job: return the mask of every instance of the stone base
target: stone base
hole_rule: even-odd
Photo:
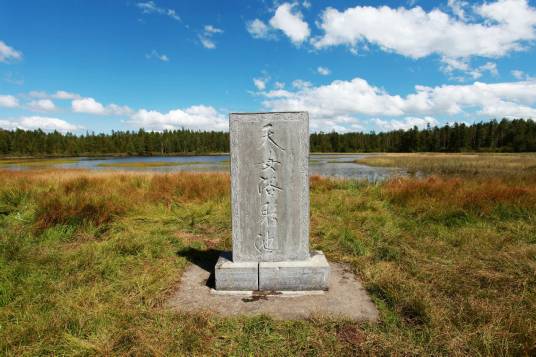
[[[275,292],[245,291],[238,293],[230,291],[216,291],[211,288],[210,278],[211,272],[203,265],[190,264],[182,274],[181,281],[177,288],[170,296],[165,305],[181,313],[198,314],[212,313],[223,317],[267,315],[274,319],[293,320],[317,318],[341,319],[359,321],[377,321],[379,313],[357,277],[352,272],[354,267],[330,262],[329,291]]]
[[[319,291],[328,289],[328,284],[330,271],[330,267],[323,253],[319,251],[311,252],[310,259],[299,261],[271,262],[252,262],[238,263],[232,262],[230,253],[223,253],[216,264],[215,271],[215,284],[216,290],[231,291],[253,291],[257,290],[264,291]]]
[[[321,251],[316,251],[311,253],[310,259],[302,261],[268,262],[259,262],[259,290],[266,291],[297,291],[320,290],[327,290],[328,286],[330,267],[324,255]]]
[[[231,253],[229,252],[225,252],[220,255],[215,267],[215,286],[217,290],[247,291],[256,290],[259,288],[258,281],[258,262],[246,262],[238,263],[232,262]]]

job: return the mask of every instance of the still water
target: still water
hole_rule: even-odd
[[[202,172],[229,172],[229,155],[208,155],[206,156],[183,156],[161,157],[157,156],[149,157],[115,157],[93,158],[80,158],[70,162],[49,162],[46,167],[51,168],[105,170],[175,172],[179,171]],[[375,167],[354,163],[353,161],[372,154],[311,154],[309,169],[312,175],[359,179],[364,179],[372,182],[381,181],[393,176],[407,175],[403,170],[396,168],[389,168]],[[3,167],[10,169],[19,170],[30,169],[36,165],[29,166],[22,164],[12,164]]]

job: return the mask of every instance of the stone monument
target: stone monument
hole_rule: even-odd
[[[327,290],[330,268],[324,254],[319,251],[309,252],[309,177],[308,170],[309,148],[309,121],[307,112],[283,112],[279,113],[230,113],[231,169],[232,195],[232,230],[233,252],[221,254],[215,268],[216,290],[247,291],[288,291]]]

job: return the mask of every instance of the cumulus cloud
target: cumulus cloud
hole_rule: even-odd
[[[114,104],[112,104],[105,106],[91,97],[76,99],[72,101],[72,108],[73,112],[80,113],[84,113],[98,115],[128,115],[132,113],[132,109],[127,106],[121,106]]]
[[[149,1],[145,2],[139,2],[135,5],[145,14],[158,14],[167,16],[175,20],[180,22],[181,20],[180,16],[178,16],[175,10],[158,6],[154,1]]]
[[[359,6],[340,11],[330,7],[323,11],[319,25],[324,34],[312,41],[316,49],[339,45],[346,45],[355,49],[361,44],[374,44],[385,50],[416,59],[435,54],[450,58],[467,58],[472,56],[491,57],[500,57],[512,52],[524,50],[528,41],[536,39],[536,9],[530,6],[526,0],[500,0],[473,6],[475,16],[479,16],[480,22],[466,22],[461,1],[450,1],[451,7],[458,17],[453,17],[437,8],[427,12],[418,6],[408,9],[402,8]]]
[[[446,85],[431,87],[417,85],[414,92],[404,96],[389,93],[383,89],[371,85],[361,77],[347,81],[339,80],[320,86],[297,84],[294,91],[279,89],[259,93],[264,96],[263,105],[266,109],[276,111],[293,111],[308,110],[313,121],[321,124],[330,121],[339,121],[335,124],[347,126],[349,118],[354,118],[359,115],[375,117],[414,117],[463,115],[469,113],[492,118],[513,117],[536,118],[536,81],[507,82],[490,84],[478,82],[465,85]]]
[[[511,73],[513,77],[519,80],[530,80],[531,78],[528,74],[520,70],[512,70]]]
[[[385,120],[378,118],[374,118],[371,120],[374,125],[382,131],[401,130],[405,130],[410,129],[416,126],[421,129],[426,128],[428,125],[433,126],[437,126],[439,123],[435,118],[428,116],[423,118],[415,117],[406,117],[401,120],[399,119]]]
[[[79,94],[65,91],[63,90],[59,90],[52,94],[50,94],[44,91],[30,91],[27,95],[33,98],[48,99],[70,100],[76,99],[80,99],[81,97]]]
[[[158,131],[184,128],[188,128],[196,130],[213,130],[215,131],[228,130],[228,121],[224,115],[211,106],[198,105],[189,107],[185,109],[177,109],[164,113],[157,111],[142,109],[133,114],[128,121],[130,125],[141,128]]]
[[[266,39],[270,37],[271,33],[271,28],[262,21],[263,20],[258,19],[254,19],[246,24],[246,28],[249,33],[250,33],[252,37],[262,39]]]
[[[14,129],[32,130],[41,129],[47,131],[51,131],[56,130],[62,132],[73,132],[82,128],[78,126],[57,118],[36,116],[30,116],[28,117],[22,117],[18,119],[14,120],[0,120],[0,127],[11,130]]]
[[[301,13],[295,9],[296,4],[284,3],[277,8],[274,15],[270,20],[270,25],[274,28],[282,31],[294,44],[298,45],[304,42],[310,36],[310,30],[308,24],[304,21]]]
[[[441,70],[446,74],[452,79],[463,81],[466,79],[466,76],[474,80],[483,76],[486,72],[494,76],[498,76],[498,71],[496,63],[492,62],[487,62],[484,64],[477,67],[472,67],[468,60],[469,59],[465,59],[447,58],[445,57],[441,59],[442,63]]]
[[[79,99],[81,96],[78,94],[61,90],[52,95],[53,98],[62,100],[66,100]]]
[[[466,20],[466,15],[465,10],[469,5],[470,4],[466,1],[458,0],[448,0],[448,6],[451,10],[453,14],[462,20]]]
[[[0,62],[8,63],[9,62],[13,60],[18,60],[22,59],[22,52],[18,51],[13,48],[9,46],[4,42],[0,40]]]
[[[19,103],[17,98],[11,95],[0,95],[0,107],[10,108],[14,108],[19,106]]]
[[[214,40],[213,41],[213,36],[216,34],[220,34],[224,32],[223,30],[215,27],[211,25],[205,25],[203,31],[203,32],[198,35],[199,40],[203,47],[207,48],[208,49],[212,49],[216,48],[216,44]]]
[[[167,55],[158,53],[157,51],[153,49],[151,52],[146,54],[145,57],[148,59],[157,59],[164,62],[168,62],[170,60],[168,56]]]
[[[53,101],[49,99],[39,99],[41,100],[36,100],[32,101],[29,103],[29,107],[31,110],[38,111],[53,111],[57,108],[56,107]]]
[[[320,66],[316,68],[318,69],[317,70],[318,74],[325,76],[329,75],[331,72],[329,68]]]
[[[260,91],[262,91],[266,89],[266,80],[261,78],[255,78],[254,77],[253,82],[256,88]]]

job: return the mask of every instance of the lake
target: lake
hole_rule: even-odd
[[[13,170],[25,170],[45,167],[50,168],[77,169],[102,170],[171,172],[183,171],[196,172],[229,172],[229,155],[207,155],[205,156],[189,156],[111,157],[89,158],[85,157],[68,159],[44,159],[41,166],[39,160],[25,161],[21,160],[15,163],[5,164],[0,167]],[[311,175],[358,179],[363,179],[373,182],[382,181],[393,176],[407,175],[406,171],[396,168],[373,167],[352,162],[367,155],[376,155],[374,154],[311,154],[309,169]]]

